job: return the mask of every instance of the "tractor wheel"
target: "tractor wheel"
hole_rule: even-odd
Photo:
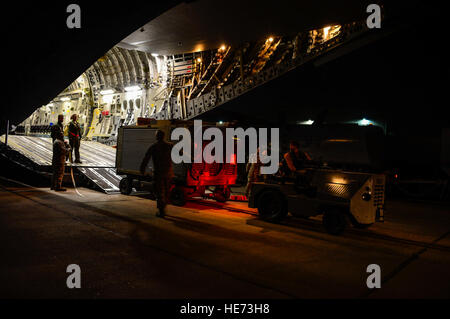
[[[334,235],[338,235],[343,232],[346,227],[347,223],[347,219],[344,213],[341,212],[337,209],[332,209],[330,210],[325,212],[323,218],[323,225],[326,231],[330,234]]]
[[[223,203],[229,200],[231,195],[231,192],[229,188],[227,187],[220,187],[222,188],[217,188],[214,192],[214,199],[219,202],[222,203]]]
[[[260,218],[266,221],[273,222],[278,222],[285,218],[288,212],[286,198],[279,191],[275,190],[265,190],[262,194],[258,196],[257,205],[258,211]]]
[[[353,226],[354,227],[360,229],[365,229],[373,225],[373,223],[365,224],[359,223],[353,215],[349,214],[348,216],[350,221]]]
[[[170,195],[170,201],[173,205],[178,206],[184,206],[186,203],[186,196],[185,196],[183,188],[176,186],[171,190]]]
[[[360,229],[366,229],[370,227],[370,226],[374,224],[372,223],[366,224],[362,224],[355,221],[351,221],[353,226],[354,227]]]
[[[366,229],[370,227],[370,226],[374,224],[372,223],[366,224],[356,223],[352,223],[352,224],[355,228],[362,229]]]
[[[121,194],[128,195],[130,195],[132,191],[132,182],[133,182],[132,178],[127,177],[123,177],[125,178],[122,178],[119,184],[119,187]]]

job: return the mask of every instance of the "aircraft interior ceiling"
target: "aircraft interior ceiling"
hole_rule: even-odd
[[[118,128],[123,125],[134,125],[139,117],[162,119],[191,119],[240,95],[326,53],[336,47],[361,36],[366,30],[363,21],[356,21],[343,25],[332,25],[321,28],[299,32],[290,36],[268,35],[264,38],[234,46],[225,43],[214,49],[170,55],[161,55],[133,49],[127,49],[119,45],[115,46],[99,59],[62,92],[47,104],[37,108],[35,112],[15,128],[15,134],[36,135],[48,134],[49,127],[55,123],[59,114],[63,114],[67,125],[72,114],[78,114],[85,138],[108,144],[115,144]]]

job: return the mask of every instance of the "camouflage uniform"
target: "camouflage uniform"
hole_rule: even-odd
[[[59,139],[56,139],[53,144],[53,151],[52,166],[53,170],[51,188],[54,189],[60,189],[62,184],[62,180],[64,175],[64,171],[66,156],[69,150],[63,140]]]
[[[305,164],[312,159],[308,156],[310,155],[299,150],[297,153],[293,151],[288,151],[290,152],[285,153],[283,157],[283,163],[286,174],[286,175],[295,176],[300,170],[304,169]]]
[[[162,215],[164,215],[164,211],[169,199],[169,195],[173,174],[171,154],[172,144],[166,142],[162,140],[150,146],[145,155],[140,168],[141,172],[145,171],[145,168],[152,157],[153,161],[153,171],[154,185],[157,201],[157,206]]]
[[[258,181],[260,177],[260,169],[262,165],[261,161],[260,160],[258,152],[257,154],[253,154],[251,155],[252,159],[257,162],[253,163],[249,158],[249,162],[247,164],[246,170],[248,173],[247,180],[247,184],[245,190],[245,196],[248,198],[250,195],[253,183]]]
[[[312,176],[310,174],[305,168],[305,166],[311,159],[308,153],[300,151],[296,152],[290,151],[284,154],[283,163],[285,173],[284,173],[286,177],[294,178],[296,186],[305,187],[309,187],[310,185]]]
[[[81,134],[81,129],[79,123],[72,120],[69,124],[68,133],[71,150],[75,150],[75,162],[80,162],[80,153],[79,153]]]

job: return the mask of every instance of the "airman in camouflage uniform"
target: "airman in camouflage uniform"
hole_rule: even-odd
[[[81,164],[79,149],[80,147],[81,133],[81,129],[79,124],[77,120],[77,115],[73,114],[71,118],[72,121],[69,124],[68,132],[69,140],[70,145],[71,149],[75,151],[75,161],[73,162]]]
[[[156,215],[159,217],[165,217],[165,208],[169,199],[169,195],[173,174],[171,154],[172,144],[168,143],[164,141],[164,132],[159,129],[156,133],[157,142],[149,147],[141,164],[140,169],[141,173],[144,174],[146,166],[151,158],[153,159],[153,170],[154,186],[157,199],[157,206],[159,211]]]
[[[59,132],[63,133],[64,131],[63,125],[64,117],[61,113],[59,116],[58,114],[58,122],[51,127],[51,132],[52,142],[54,142],[58,133]]]
[[[53,144],[53,151],[52,166],[53,172],[52,176],[51,189],[58,191],[66,191],[66,189],[61,187],[64,174],[64,170],[66,158],[66,156],[70,150],[70,148],[64,141],[64,137],[62,132],[57,132],[55,136],[56,138]]]

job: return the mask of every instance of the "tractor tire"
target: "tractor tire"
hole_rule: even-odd
[[[286,199],[283,194],[276,190],[266,190],[259,195],[257,201],[257,205],[258,211],[260,218],[266,221],[273,222],[278,222],[287,216],[288,211]]]
[[[119,184],[119,187],[121,194],[128,195],[130,195],[132,191],[132,182],[133,182],[132,178],[128,177],[123,177],[125,178],[122,178]]]
[[[170,201],[173,205],[178,206],[184,206],[186,203],[186,196],[185,196],[183,188],[176,186],[171,190],[170,195]]]
[[[223,187],[214,191],[214,198],[217,202],[224,203],[230,199],[231,193],[230,189],[227,187]]]
[[[349,214],[348,216],[350,221],[353,226],[354,227],[358,229],[365,229],[373,225],[373,223],[365,224],[359,223],[353,215]]]
[[[366,229],[370,227],[370,226],[374,224],[372,223],[366,224],[362,224],[355,221],[355,222],[352,221],[353,228],[354,227],[360,229]]]
[[[323,225],[326,231],[330,234],[334,235],[338,235],[342,233],[345,229],[347,225],[347,218],[345,214],[341,212],[337,209],[332,209],[330,210],[325,212],[323,216]]]

